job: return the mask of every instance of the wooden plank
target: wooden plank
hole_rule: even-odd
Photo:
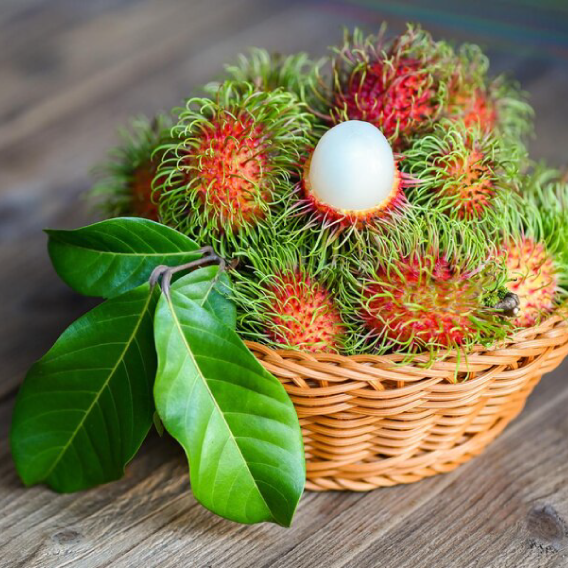
[[[518,545],[511,527],[498,521],[503,502],[516,497],[509,512],[519,524],[526,519],[534,495],[546,495],[544,502],[563,516],[568,497],[568,490],[561,487],[566,470],[566,448],[554,447],[565,433],[566,418],[562,418],[568,397],[565,381],[566,366],[543,380],[537,388],[525,412],[484,455],[454,472],[415,484],[361,494],[348,493],[308,494],[303,498],[293,527],[287,530],[271,525],[244,527],[219,519],[196,504],[190,492],[184,457],[171,441],[153,436],[128,470],[126,478],[103,488],[72,495],[57,495],[44,488],[22,489],[9,464],[1,469],[0,504],[3,514],[0,536],[0,565],[33,567],[72,566],[76,562],[85,567],[142,565],[163,567],[178,566],[183,558],[191,558],[195,566],[205,566],[214,559],[220,566],[249,567],[252,556],[259,566],[295,567],[313,565],[318,558],[322,566],[364,566],[366,551],[372,549],[369,559],[383,559],[383,549],[394,555],[400,538],[405,549],[395,560],[401,561],[406,553],[415,563],[430,534],[449,541],[446,547],[449,552],[467,539],[459,530],[453,530],[448,515],[455,527],[487,522],[503,550]],[[405,532],[406,525],[416,526],[418,517],[429,529],[416,532]],[[0,442],[0,463],[7,463],[7,447]],[[538,440],[539,449],[530,454],[535,432],[543,432]],[[4,440],[8,422],[6,418],[0,426],[0,439]],[[550,429],[545,427],[551,415],[558,417]],[[438,559],[439,564],[414,564],[418,566],[449,566]],[[25,542],[34,542],[37,546],[27,549]],[[552,469],[557,473],[553,476],[545,474]],[[400,566],[395,562],[384,566]],[[356,556],[358,564],[350,563]]]

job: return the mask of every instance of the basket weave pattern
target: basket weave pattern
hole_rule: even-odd
[[[507,344],[490,351],[479,346],[466,360],[454,352],[425,369],[419,366],[420,360],[400,367],[401,356],[315,354],[286,350],[277,350],[249,341],[249,347],[265,367],[282,382],[295,406],[303,432],[307,469],[307,488],[311,490],[342,490],[365,491],[379,487],[413,482],[436,474],[450,471],[480,453],[521,411],[528,396],[543,374],[556,368],[568,352],[568,323],[559,315],[553,315],[540,325],[518,333]],[[455,383],[456,364],[459,374]]]

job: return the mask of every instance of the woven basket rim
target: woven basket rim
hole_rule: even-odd
[[[372,354],[343,355],[323,352],[316,353],[290,349],[276,348],[253,341],[244,341],[270,371],[271,362],[280,367],[284,361],[291,378],[308,370],[312,378],[342,382],[349,380],[355,383],[360,380],[365,383],[390,379],[394,381],[404,381],[412,391],[411,384],[433,379],[442,380],[450,387],[446,381],[456,373],[481,373],[485,376],[490,367],[497,368],[504,363],[505,358],[531,351],[540,352],[547,349],[550,343],[551,336],[568,336],[568,314],[564,304],[547,318],[537,325],[519,331],[500,343],[491,347],[476,345],[469,352],[454,350],[442,351],[433,360],[430,354],[418,354],[408,361],[407,356],[395,353],[382,355]],[[450,380],[452,386],[464,385],[471,382]]]

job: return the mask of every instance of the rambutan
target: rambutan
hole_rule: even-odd
[[[335,231],[352,228],[363,229],[390,218],[401,211],[406,202],[403,190],[410,179],[398,169],[398,161],[381,131],[368,122],[356,121],[345,121],[327,131],[305,161],[300,182],[300,198],[299,211],[309,216],[316,227],[330,227]]]
[[[419,28],[409,27],[407,31],[390,42],[385,41],[383,31],[377,36],[366,37],[357,29],[352,36],[346,35],[344,45],[337,52],[333,62],[333,84],[330,102],[332,119],[337,122],[347,119],[368,121],[380,128],[396,151],[403,149],[417,136],[429,131],[442,110],[446,99],[446,83],[451,67],[447,61],[453,51],[443,42],[434,42],[430,35]]]
[[[97,167],[95,171],[100,179],[91,192],[94,197],[101,200],[101,207],[107,216],[135,216],[147,218],[155,221],[159,220],[159,192],[153,192],[153,185],[161,158],[160,145],[172,142],[170,131],[171,121],[166,115],[158,115],[152,122],[142,117],[132,121],[131,131],[121,130],[121,136],[124,140],[123,145],[112,150],[109,155],[109,161]],[[157,180],[158,186],[161,180]]]
[[[292,244],[273,246],[269,249],[257,249],[248,256],[246,268],[234,275],[235,299],[240,308],[239,327],[244,336],[280,347],[285,347],[314,352],[339,352],[342,348],[346,331],[333,291],[328,285],[328,279],[319,273],[311,259]]]
[[[308,144],[308,135],[312,120],[294,95],[279,90],[272,92],[258,92],[252,85],[227,82],[220,86],[213,99],[204,98],[190,99],[179,115],[179,122],[173,129],[181,142],[168,147],[158,171],[164,182],[155,189],[161,192],[160,213],[164,222],[194,237],[200,242],[218,246],[223,253],[228,242],[253,230],[271,214],[271,208],[292,190],[291,176],[299,170],[299,151]]]
[[[540,164],[523,176],[521,183],[521,209],[522,229],[520,233],[507,240],[503,248],[503,253],[506,258],[509,275],[508,288],[519,296],[521,311],[514,324],[521,327],[528,327],[536,324],[553,311],[560,301],[566,298],[568,281],[568,182],[559,171]]]
[[[395,350],[402,353],[425,351],[433,353],[442,348],[466,348],[477,343],[485,343],[506,335],[509,326],[494,307],[498,298],[505,293],[506,271],[502,259],[487,257],[488,248],[483,235],[479,230],[470,230],[461,223],[445,220],[434,213],[431,219],[418,219],[412,233],[400,239],[400,246],[387,257],[376,257],[370,270],[353,266],[351,286],[346,287],[341,299],[344,311],[353,314],[353,321],[358,322],[354,336],[359,338],[354,350],[373,348],[380,352]]]
[[[527,102],[525,93],[520,90],[517,84],[500,75],[494,79],[488,78],[489,61],[478,46],[470,44],[463,44],[456,59],[455,69],[448,88],[448,100],[444,114],[453,119],[463,121],[467,127],[476,125],[484,132],[496,132],[511,145],[522,145],[522,139],[532,131],[533,110]]]
[[[240,54],[235,64],[225,66],[225,74],[237,84],[252,84],[257,90],[269,92],[281,88],[287,92],[295,94],[299,99],[313,108],[319,108],[320,104],[317,99],[311,86],[315,81],[317,65],[309,57],[306,53],[299,53],[288,56],[276,53],[272,54],[265,49],[251,48],[248,54]],[[213,93],[219,88],[219,83],[213,82],[206,86],[207,91]]]
[[[520,302],[520,313],[513,323],[519,327],[531,327],[540,321],[542,317],[551,313],[556,305],[556,295],[558,284],[557,270],[553,256],[548,252],[545,244],[527,237],[514,241],[508,242],[505,249],[510,280],[507,285],[510,291],[518,295]]]
[[[412,202],[427,209],[440,211],[452,218],[480,223],[492,234],[510,230],[515,224],[515,181],[518,175],[518,156],[492,133],[483,132],[477,124],[467,125],[462,121],[456,122],[443,119],[435,127],[431,134],[415,141],[406,153],[402,167],[419,181],[406,192]]]

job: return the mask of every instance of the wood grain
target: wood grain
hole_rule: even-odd
[[[151,436],[120,482],[79,494],[57,495],[42,487],[23,489],[12,466],[7,439],[15,392],[29,364],[44,353],[66,325],[95,303],[70,292],[56,277],[46,256],[44,226],[73,227],[94,219],[81,195],[90,187],[89,171],[116,139],[115,128],[131,114],[155,112],[179,103],[222,69],[222,65],[251,44],[285,52],[303,49],[317,55],[340,37],[341,24],[374,26],[380,19],[380,10],[372,18],[361,2],[283,2],[276,0],[175,0],[157,1],[115,0],[83,2],[68,0],[11,0],[0,6],[0,227],[0,322],[0,567],[228,567],[356,567],[415,568],[568,567],[568,416],[567,365],[559,369],[538,386],[525,411],[484,455],[452,473],[411,485],[361,494],[337,493],[305,495],[291,530],[269,525],[249,527],[235,525],[214,516],[197,504],[190,491],[184,455],[169,439]],[[504,51],[501,43],[495,59],[499,69],[514,69],[532,95],[538,116],[535,155],[560,164],[568,138],[557,117],[568,114],[568,71],[565,59],[544,61]],[[390,18],[396,29],[408,16],[403,12]],[[435,31],[452,36],[441,22]]]

